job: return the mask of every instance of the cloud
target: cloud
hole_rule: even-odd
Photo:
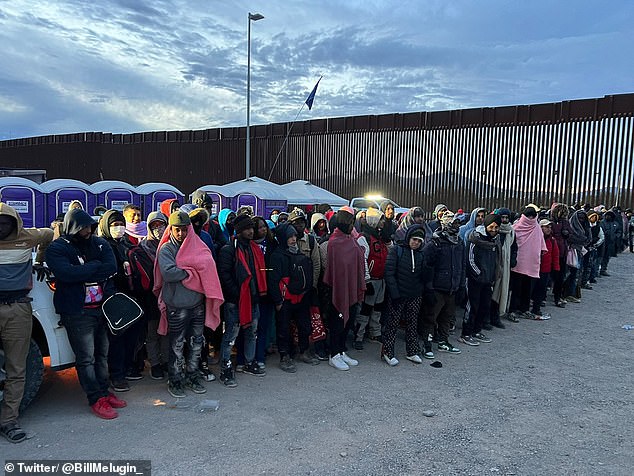
[[[259,5],[266,19],[252,23],[252,123],[292,121],[319,76],[323,75],[312,111],[305,111],[299,119],[546,102],[630,91],[634,67],[622,48],[634,43],[634,5],[625,1],[611,2],[598,9],[593,2],[579,1],[572,8],[565,2],[452,1],[325,1],[317,3],[301,0]],[[123,132],[200,128],[244,125],[246,103],[246,31],[249,2],[105,0],[93,4],[79,0],[42,0],[35,5],[27,0],[0,3],[0,39],[5,67],[0,71],[0,138],[96,130]]]

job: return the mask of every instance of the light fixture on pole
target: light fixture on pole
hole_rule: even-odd
[[[250,86],[251,52],[251,22],[260,20],[264,18],[264,16],[258,13],[248,13],[248,52],[247,75],[247,97],[246,120],[246,178],[250,178]]]

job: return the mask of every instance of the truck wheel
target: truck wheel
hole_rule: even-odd
[[[24,392],[20,407],[21,413],[27,407],[36,396],[38,392],[43,379],[44,367],[42,354],[38,345],[32,338],[26,360],[26,366],[25,385]],[[0,400],[3,400],[4,386],[6,375],[4,368],[5,358],[4,351],[0,342]]]

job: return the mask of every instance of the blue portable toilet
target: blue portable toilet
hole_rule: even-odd
[[[103,205],[108,209],[112,209],[122,211],[126,205],[131,203],[140,207],[141,203],[140,196],[135,187],[125,182],[113,180],[111,181],[102,181],[91,184],[90,189],[95,196],[97,205]]]
[[[170,184],[153,182],[140,185],[135,189],[141,197],[143,217],[147,217],[152,211],[159,211],[161,202],[168,199],[175,199],[181,204],[183,204],[184,198],[184,194],[178,189]]]
[[[0,177],[0,200],[4,203],[14,208],[22,219],[25,228],[40,227],[47,227],[45,208],[45,196],[40,185],[31,180],[19,177]]]
[[[41,184],[41,188],[46,195],[46,204],[47,218],[48,222],[52,222],[59,214],[67,212],[71,202],[76,200],[82,204],[83,208],[88,214],[92,215],[96,204],[96,199],[88,184],[74,179],[52,179]]]

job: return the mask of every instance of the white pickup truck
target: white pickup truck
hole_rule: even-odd
[[[33,288],[30,295],[33,299],[32,305],[33,313],[33,323],[30,348],[27,358],[27,364],[25,388],[21,406],[21,410],[27,407],[37,394],[43,379],[45,365],[52,370],[60,370],[74,366],[75,356],[70,346],[65,328],[60,325],[60,316],[54,311],[53,300],[54,284],[50,281],[40,282],[34,279]],[[4,352],[0,342],[0,400],[2,400],[6,374],[4,368]]]

